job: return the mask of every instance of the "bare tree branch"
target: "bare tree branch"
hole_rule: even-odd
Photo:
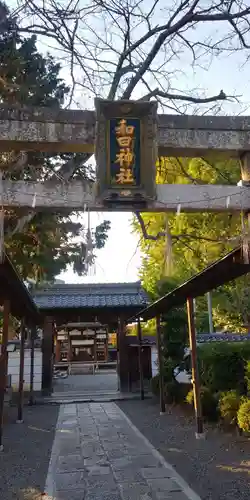
[[[156,88],[146,95],[141,98],[140,100],[144,100],[148,101],[152,98],[156,97],[160,97],[166,99],[173,100],[177,100],[190,102],[198,104],[205,104],[220,101],[232,99],[237,99],[237,97],[233,96],[227,96],[222,89],[219,94],[213,96],[201,98],[197,97],[178,94],[173,94],[166,92],[161,91],[160,89]]]
[[[180,63],[183,58],[192,56],[192,64],[194,68],[199,68],[208,56],[219,55],[224,51],[230,53],[240,50],[247,50],[250,46],[250,8],[242,0],[226,1],[220,0],[216,2],[209,0],[204,4],[199,0],[183,0],[168,2],[167,7],[165,0],[155,0],[148,6],[147,0],[91,0],[87,2],[62,0],[60,5],[54,0],[48,0],[46,4],[41,0],[19,0],[18,16],[22,23],[21,32],[41,35],[43,43],[49,41],[53,44],[52,48],[64,54],[64,62],[68,67],[72,82],[72,88],[68,105],[70,105],[77,89],[81,89],[84,97],[89,97],[90,93],[100,97],[128,99],[142,95],[142,81],[151,87],[144,99],[156,98],[162,107],[175,107],[178,112],[187,112],[187,106],[204,105],[222,102],[233,97],[223,90],[213,96],[200,95],[191,88],[187,91],[179,92],[174,88],[174,81],[178,81],[177,75],[181,70],[176,71],[173,65],[181,67]],[[210,27],[203,32],[199,27],[205,22]],[[216,39],[217,33],[221,33]]]

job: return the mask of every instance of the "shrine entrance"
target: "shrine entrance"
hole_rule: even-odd
[[[113,395],[119,391],[124,392],[130,391],[129,370],[129,343],[127,338],[125,325],[128,318],[137,313],[144,307],[148,305],[149,299],[139,283],[96,284],[57,284],[34,292],[33,298],[40,311],[46,318],[43,340],[43,375],[42,388],[44,394],[54,393],[55,397],[76,396]]]

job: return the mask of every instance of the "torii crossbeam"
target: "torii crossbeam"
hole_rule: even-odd
[[[0,111],[0,151],[21,150],[34,150],[54,152],[94,152],[95,130],[95,111],[54,110],[49,108],[35,108],[17,107],[11,109],[1,104]],[[247,153],[250,149],[250,117],[190,116],[158,115],[158,144],[159,154],[165,156],[201,157],[213,152],[226,157],[243,158],[243,180],[250,180],[250,157]],[[87,203],[89,210],[108,210],[95,196],[95,187],[90,187],[80,181],[43,183],[23,182],[12,182],[4,180],[2,197],[3,205],[10,207],[31,208],[35,201],[36,209],[77,210],[81,211]],[[142,211],[174,211],[180,204],[183,211],[247,211],[250,207],[249,191],[247,187],[234,186],[202,185],[158,185],[156,191],[156,199],[148,202],[147,207]],[[128,204],[119,208],[130,212],[134,208]]]

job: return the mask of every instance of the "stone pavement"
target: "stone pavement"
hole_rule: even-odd
[[[43,498],[51,500],[186,500],[201,500],[177,473],[137,429],[115,403],[92,403],[90,404],[78,404],[62,405],[60,408],[45,490],[46,494]]]

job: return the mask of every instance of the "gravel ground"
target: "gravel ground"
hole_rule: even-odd
[[[195,428],[193,417],[183,414],[183,410],[177,407],[169,408],[164,416],[159,416],[159,406],[153,399],[143,401],[122,401],[117,403],[137,427],[159,451],[169,463],[175,467],[178,472],[200,496],[202,500],[246,500],[250,498],[250,439],[230,435],[211,427],[207,428],[206,440],[198,441],[194,438]]]
[[[0,500],[41,500],[47,475],[51,451],[57,419],[59,407],[53,406],[24,407],[24,424],[15,424],[16,415],[17,409],[12,407],[7,410],[8,417],[4,427],[4,451],[0,453]]]

